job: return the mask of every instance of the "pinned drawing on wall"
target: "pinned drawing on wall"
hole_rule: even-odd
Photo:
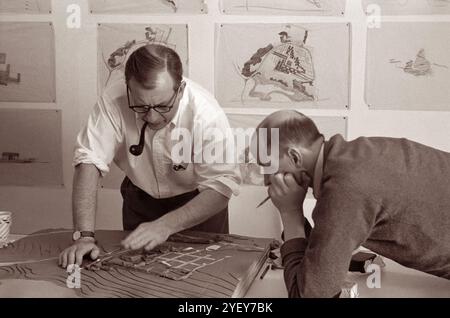
[[[91,0],[89,1],[91,13],[98,14],[178,14],[176,13],[185,14],[207,14],[207,5],[205,0],[188,0],[190,1],[182,0],[130,0],[126,1],[120,0]]]
[[[259,123],[261,123],[266,116],[265,115],[243,114],[227,114],[231,127],[235,129],[242,129],[243,133],[237,134],[236,138],[248,138],[244,141],[248,146],[250,143],[250,139]],[[263,186],[264,184],[263,175],[260,168],[257,164],[255,158],[249,153],[247,148],[246,152],[240,154],[240,166],[243,184],[250,185]],[[320,132],[328,139],[337,134],[341,134],[345,139],[347,135],[347,117],[315,116],[311,117],[311,118],[317,126]]]
[[[99,93],[104,88],[115,75],[122,76],[127,57],[138,48],[147,44],[156,43],[168,46],[175,50],[180,56],[184,69],[184,74],[187,75],[188,71],[188,34],[187,25],[180,24],[174,25],[140,25],[136,24],[132,25],[126,24],[100,24],[98,27],[98,43],[99,47],[98,52],[98,76],[99,84],[98,82]]]
[[[438,67],[442,68],[449,69],[449,65],[443,65],[431,62],[426,58],[424,49],[420,49],[416,56],[414,60],[410,60],[405,63],[395,59],[391,59],[389,62],[396,65],[406,73],[416,76],[433,76],[433,67]]]
[[[298,0],[294,1],[290,0],[279,0],[275,1],[271,0],[220,0],[220,10],[225,14],[240,14],[244,15],[255,14],[291,15],[344,15],[346,0]]]
[[[0,0],[0,13],[9,13],[42,14],[47,14],[51,13],[51,0]]]
[[[53,27],[50,23],[11,22],[6,23],[0,23],[0,101],[7,102],[55,102],[55,72],[54,39]]]
[[[268,107],[273,108],[282,107],[346,108],[349,104],[349,49],[350,43],[349,34],[350,24],[335,23],[331,24],[284,25],[280,24],[226,24],[217,26],[216,59],[216,96],[223,107]],[[330,49],[334,51],[331,59]]]
[[[63,182],[62,167],[61,119],[61,111],[57,110],[15,109],[0,109],[0,185],[25,186],[62,186]]]
[[[404,23],[384,22],[382,29],[368,29],[367,65],[366,78],[366,102],[370,108],[381,109],[429,110],[450,110],[450,91],[448,87],[450,80],[450,39],[449,35],[450,23]]]
[[[450,14],[450,0],[363,0],[363,10],[368,14],[374,14],[374,9],[382,15],[412,15],[435,14]]]

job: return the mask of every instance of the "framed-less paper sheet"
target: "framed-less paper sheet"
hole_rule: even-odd
[[[98,86],[100,94],[103,89],[116,74],[120,74],[124,70],[126,61],[133,51],[142,46],[149,43],[161,43],[174,49],[180,56],[183,66],[185,75],[188,75],[188,27],[184,24],[162,25],[138,24],[99,24],[98,29]]]
[[[344,15],[346,0],[279,0],[220,0],[220,4],[221,12],[225,14],[236,14],[249,15],[253,14],[276,15]]]
[[[367,14],[396,15],[412,15],[435,14],[450,14],[450,0],[363,0],[362,5],[363,5],[363,9]]]
[[[450,110],[450,22],[437,23],[419,22],[414,23],[396,22],[383,22],[380,28],[368,29],[366,84],[366,102],[371,109],[427,110]]]
[[[17,186],[63,186],[62,162],[61,125],[61,110],[11,109],[0,109],[0,185]]]
[[[0,102],[55,102],[55,71],[54,38],[53,26],[49,23],[19,22],[6,23],[0,23]]]
[[[216,26],[216,55],[215,86],[216,96],[222,107],[257,108],[313,108],[326,109],[337,108],[343,109],[349,106],[350,38],[350,24],[342,23],[322,23],[320,24],[221,24]]]
[[[320,132],[328,139],[337,134],[341,134],[345,139],[347,135],[347,118],[345,117],[317,116],[311,117],[311,118],[317,126]],[[248,137],[248,144],[250,143],[251,133],[266,116],[262,115],[244,114],[227,114],[230,124],[233,129],[240,129],[245,132]],[[250,163],[241,163],[240,166],[241,173],[243,180],[243,184],[250,185],[257,185],[261,186],[264,185],[263,180],[263,176],[260,171],[260,169],[255,160],[250,159]],[[244,158],[245,154],[241,154],[240,158]],[[251,130],[246,131],[247,129]]]
[[[29,14],[27,13],[34,14],[47,14],[51,13],[51,0],[0,0],[0,13],[22,13]]]
[[[207,6],[205,0],[125,0],[127,1],[119,0],[91,0],[89,1],[91,13],[98,14],[172,14],[176,13],[185,14],[198,14],[207,13]]]

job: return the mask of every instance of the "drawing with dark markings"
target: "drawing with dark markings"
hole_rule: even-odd
[[[163,0],[163,2],[167,4],[171,7],[173,8],[174,12],[177,12],[177,5],[174,0]]]
[[[16,73],[15,75],[11,74],[11,65],[6,63],[7,54],[5,53],[0,53],[0,85],[8,86],[9,83],[13,83],[18,84],[21,82],[21,75],[20,73]]]
[[[73,290],[73,297],[109,297],[126,298],[149,297],[175,297],[179,298],[208,297],[219,298],[244,296],[250,285],[267,259],[273,240],[248,237],[197,232],[184,232],[150,252],[129,251],[102,263],[97,263],[89,270],[81,266],[81,288]],[[71,241],[71,231],[62,230],[34,234],[15,242],[4,249],[0,249],[0,263],[10,263],[0,267],[0,280],[11,279],[47,281],[59,286],[65,287],[68,273],[57,265],[59,252]],[[128,233],[121,231],[96,231],[99,246],[103,253],[117,250],[120,242]],[[188,243],[182,242],[185,237]]]
[[[171,34],[172,29],[165,30],[155,27],[148,26],[144,28],[145,40],[138,41],[134,39],[128,41],[123,45],[119,47],[114,51],[110,54],[108,59],[105,58],[103,50],[102,51],[103,62],[108,70],[109,74],[104,85],[106,87],[112,75],[115,71],[123,69],[127,58],[131,50],[148,44],[157,43],[172,46],[174,46],[168,42]]]
[[[292,101],[311,101],[315,99],[313,92],[309,92],[309,88],[314,85],[315,75],[314,68],[313,57],[309,49],[305,46],[308,36],[308,30],[304,30],[304,39],[300,40],[292,39],[286,30],[278,33],[280,37],[280,44],[276,46],[270,44],[263,48],[258,49],[256,53],[244,64],[241,73],[245,78],[247,83],[248,80],[253,80],[253,86],[249,92],[249,97],[256,97],[264,101],[270,101],[273,94],[280,94],[285,96]],[[272,85],[274,88],[267,92],[256,90],[261,85]]]
[[[432,75],[433,73],[432,65],[443,68],[447,68],[449,66],[432,63],[426,59],[425,54],[425,49],[420,49],[416,56],[416,60],[410,60],[403,66],[398,67],[402,69],[407,73],[416,76],[421,76]],[[390,59],[389,63],[396,64],[401,63],[401,61],[394,59]]]

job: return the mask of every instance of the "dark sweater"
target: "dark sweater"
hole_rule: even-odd
[[[313,213],[314,227],[308,239],[297,238],[285,242],[281,250],[285,272],[285,281],[290,297],[333,297],[339,293],[346,277],[353,251],[361,245],[402,265],[445,278],[450,279],[450,154],[406,139],[382,138],[359,138],[348,143],[338,134],[325,143],[324,154],[324,168],[321,186],[321,193]]]

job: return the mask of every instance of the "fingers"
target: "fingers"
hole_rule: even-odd
[[[296,180],[293,174],[289,173],[288,173],[284,175],[284,181],[287,188],[296,188],[300,186]]]
[[[141,223],[132,233],[130,233],[122,242],[123,247],[127,249],[137,249],[136,247],[141,239],[145,231],[144,232],[143,227]]]
[[[272,188],[275,195],[280,196],[284,195],[285,194],[289,191],[289,187],[286,184],[284,180],[284,174],[280,173],[278,173],[276,174],[271,176],[270,180],[271,182],[270,188]]]
[[[122,240],[122,244],[125,249],[129,249],[136,250],[142,247],[147,243],[146,240],[146,239],[143,233],[139,233],[139,234],[134,235],[131,237],[127,237],[123,242]]]
[[[67,263],[67,249],[66,249],[60,253],[59,258],[59,265],[64,268],[66,267]]]
[[[91,258],[96,259],[99,255],[100,251],[95,244],[77,244],[77,243],[65,249],[59,256],[59,265],[64,268],[72,264],[76,264],[80,266],[82,265],[83,258],[87,253],[91,252]]]
[[[152,242],[147,243],[144,248],[146,250],[144,251],[149,251],[154,249],[157,245],[155,241],[150,241]]]
[[[94,247],[91,252],[90,255],[90,256],[92,260],[96,260],[99,256],[100,252],[100,249],[98,247]]]
[[[64,266],[62,267],[66,268],[67,266],[67,265],[74,264],[75,262],[75,254],[76,248],[73,247],[69,249],[67,263],[63,265],[66,265]]]
[[[84,249],[78,249],[75,253],[75,263],[79,266],[81,266],[83,261],[83,257],[85,254],[86,250]]]

